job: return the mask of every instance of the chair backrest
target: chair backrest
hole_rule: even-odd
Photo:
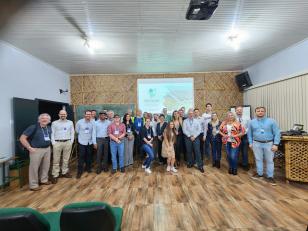
[[[113,231],[115,228],[116,222],[114,217],[108,206],[104,205],[92,205],[94,206],[68,207],[64,207],[61,213],[60,222],[61,231]]]
[[[42,215],[37,215],[39,214],[37,211],[33,212],[33,210],[27,208],[23,209],[18,208],[14,209],[15,208],[12,208],[8,209],[1,209],[0,212],[0,230],[3,231],[48,231],[50,230],[50,226],[47,220],[46,221]]]

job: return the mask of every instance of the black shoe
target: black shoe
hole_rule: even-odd
[[[250,167],[249,169],[249,165],[246,165],[242,167],[244,169],[242,170],[249,171]]]
[[[228,173],[231,174],[232,174],[232,168],[229,168]]]
[[[116,173],[116,169],[112,169],[111,172],[111,174],[115,174]]]
[[[123,166],[120,170],[120,172],[124,173],[125,172],[125,168]]]
[[[220,166],[220,161],[217,161],[216,164],[216,168],[218,168],[219,170]]]
[[[187,168],[192,168],[194,166],[191,164],[187,164]]]
[[[216,167],[216,161],[212,163],[212,167]]]
[[[103,170],[104,172],[108,172],[109,171],[108,167],[104,167]]]
[[[233,175],[237,175],[237,169],[233,169],[232,172]]]
[[[51,183],[54,184],[56,184],[58,181],[58,177],[52,177],[51,179]]]
[[[100,174],[101,173],[101,169],[97,169],[96,172],[96,174]]]
[[[199,172],[204,173],[204,168],[202,167],[198,169],[201,171]]]
[[[277,185],[275,180],[273,179],[275,178],[269,177],[265,179],[267,180],[266,181],[270,183],[272,186],[276,186]]]
[[[76,178],[79,179],[81,178],[82,173],[77,173],[77,174]]]
[[[93,171],[90,169],[88,169],[87,172],[90,173]]]

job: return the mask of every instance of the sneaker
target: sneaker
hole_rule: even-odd
[[[166,171],[169,172],[170,172],[171,168],[172,167],[168,165]]]
[[[267,179],[266,177],[266,181],[270,183],[272,186],[276,186],[277,185],[276,182],[273,177],[268,177]]]
[[[263,177],[263,175],[259,175],[256,171],[252,176],[253,179],[262,179]]]
[[[151,174],[153,172],[149,169],[151,168],[145,168],[145,172],[149,174]]]
[[[142,169],[145,169],[146,167],[147,166],[142,164]]]
[[[199,170],[201,173],[204,173],[204,168],[202,167],[200,167]]]
[[[174,167],[172,167],[171,170],[173,173],[177,173],[179,171]]]
[[[96,174],[100,174],[101,173],[101,169],[97,169],[96,172]]]

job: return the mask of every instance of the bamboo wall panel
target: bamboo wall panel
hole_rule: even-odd
[[[194,87],[195,107],[199,108],[202,112],[205,111],[205,104],[208,102],[212,103],[215,111],[221,116],[228,110],[230,106],[242,104],[243,102],[243,95],[238,90],[234,77],[237,73],[235,72],[215,72],[211,73],[189,73],[167,74],[130,74],[108,75],[72,75],[70,80],[71,82],[71,97],[73,105],[84,105],[107,104],[125,104],[132,103],[137,105],[137,79],[156,78],[194,78]]]

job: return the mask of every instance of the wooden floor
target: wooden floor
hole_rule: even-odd
[[[122,230],[155,230],[159,231],[186,230],[294,230],[305,231],[308,223],[308,185],[288,184],[280,180],[277,186],[272,186],[263,180],[254,180],[245,172],[240,170],[238,176],[227,175],[227,169],[225,165],[219,170],[206,165],[204,175],[196,169],[188,169],[182,166],[177,174],[167,174],[163,166],[154,165],[152,174],[147,176],[138,164],[123,173],[117,173],[111,177],[110,173],[94,174],[84,174],[80,180],[61,178],[57,185],[45,186],[41,192],[30,192],[27,187],[19,190],[4,192],[0,196],[0,207],[30,206],[43,212],[59,210],[67,203],[82,201],[104,201],[114,205],[123,207],[124,211]]]

